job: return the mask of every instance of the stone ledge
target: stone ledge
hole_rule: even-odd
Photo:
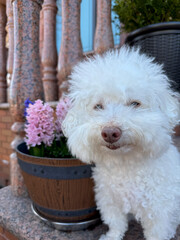
[[[100,225],[92,229],[82,231],[70,232],[62,232],[54,229],[50,227],[39,221],[39,219],[32,213],[30,204],[31,202],[29,198],[20,197],[16,197],[12,194],[11,185],[0,190],[0,226],[5,229],[11,233],[20,240],[61,240],[98,240],[99,236],[107,230],[106,226]]]

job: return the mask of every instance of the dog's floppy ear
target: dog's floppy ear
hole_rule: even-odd
[[[67,114],[65,118],[62,123],[62,126],[61,126],[64,136],[68,138],[70,136],[72,128],[73,128],[76,123],[77,120],[76,119],[74,109],[73,103],[70,109],[69,109]]]
[[[174,92],[170,89],[168,89],[164,92],[163,97],[161,100],[160,107],[163,112],[164,112],[167,117],[172,128],[173,128],[180,123],[180,94],[176,92]]]
[[[71,106],[68,111],[65,118],[62,123],[62,130],[65,137],[69,138],[69,137],[74,129],[80,122],[82,118],[82,116],[79,108],[82,102],[78,101],[78,98],[72,98],[69,94],[68,96],[71,102]]]

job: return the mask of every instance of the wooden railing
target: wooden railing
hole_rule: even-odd
[[[67,77],[70,73],[73,66],[83,58],[83,53],[80,35],[80,8],[81,0],[62,0],[61,6],[62,10],[62,33],[61,46],[59,56],[57,56],[55,32],[57,7],[56,0],[0,0],[0,103],[9,102],[10,106],[10,110],[14,120],[14,124],[12,126],[12,130],[16,136],[11,145],[14,151],[19,142],[23,141],[24,131],[24,101],[29,97],[32,101],[38,98],[48,101],[57,101],[64,91],[67,91]],[[111,0],[97,0],[97,23],[94,41],[94,52],[101,53],[113,47],[113,38],[111,26]],[[15,151],[10,155],[11,167],[11,183],[13,191],[15,195],[22,195],[26,193],[18,165]],[[6,41],[6,29],[8,33],[8,41]],[[7,54],[6,43],[8,43],[8,56]]]

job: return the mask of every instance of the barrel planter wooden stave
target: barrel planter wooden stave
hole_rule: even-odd
[[[18,161],[21,168],[23,177],[30,197],[36,209],[41,216],[51,220],[67,223],[85,221],[95,218],[97,218],[98,214],[94,198],[94,190],[93,192],[94,183],[91,177],[91,165],[84,164],[79,159],[49,158],[34,157],[28,154],[28,150],[25,143],[21,143],[17,148]]]

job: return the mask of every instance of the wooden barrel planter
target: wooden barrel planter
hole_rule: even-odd
[[[164,69],[169,78],[173,81],[172,84],[174,88],[180,92],[180,69],[179,65],[180,59],[180,22],[163,22],[161,23],[153,24],[136,30],[128,34],[125,43],[131,46],[140,46],[142,52],[154,57],[157,62],[164,65]]]
[[[18,160],[27,189],[34,206],[41,216],[52,221],[67,223],[74,223],[96,219],[97,219],[98,215],[94,198],[94,193],[93,189],[94,185],[93,180],[91,177],[91,166],[83,163],[77,159],[54,158],[35,157],[28,154],[28,150],[24,142],[17,147],[17,154]]]

